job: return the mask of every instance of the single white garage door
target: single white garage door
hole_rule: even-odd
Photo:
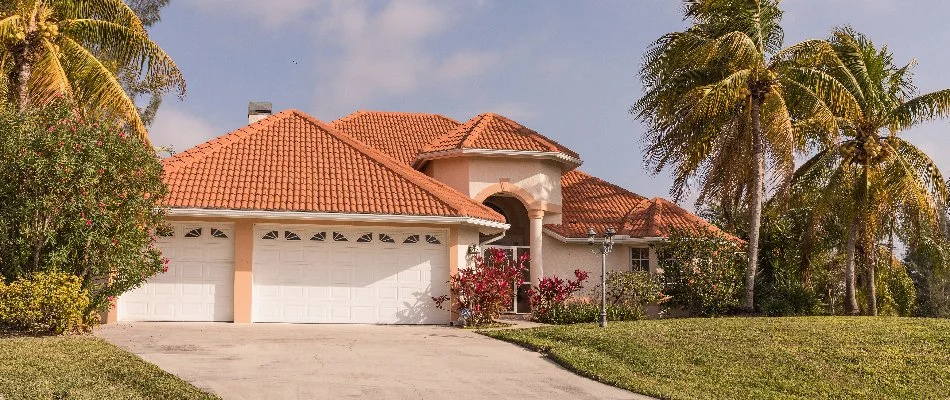
[[[352,228],[299,226],[255,226],[253,277],[253,318],[255,322],[418,324],[447,324],[450,312],[436,309],[431,298],[448,293],[448,257],[447,232],[440,230],[421,230],[381,228]]]
[[[233,321],[233,277],[234,261],[233,224],[173,223],[167,231],[159,232],[157,246],[169,260],[167,272],[157,274],[140,287],[122,295],[117,305],[118,319],[122,321]]]

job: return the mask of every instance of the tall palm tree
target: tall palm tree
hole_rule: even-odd
[[[873,254],[876,240],[894,233],[896,224],[904,224],[906,229],[897,230],[909,234],[924,231],[934,232],[941,224],[948,200],[948,188],[940,172],[930,157],[897,134],[920,123],[950,114],[950,89],[918,96],[910,75],[915,62],[897,68],[887,47],[877,48],[863,35],[848,27],[833,31],[831,41],[838,56],[847,68],[831,71],[860,104],[859,113],[838,119],[843,140],[835,145],[820,151],[800,167],[794,178],[795,186],[817,188],[820,194],[814,202],[812,220],[816,223],[831,214],[847,213],[848,222],[845,269],[845,307],[849,313],[859,313],[856,292],[855,266],[857,249],[859,244],[864,254]],[[874,261],[865,259],[868,270],[868,314],[877,314]]]
[[[12,103],[22,110],[33,105],[42,105],[61,95],[72,96],[92,114],[120,117],[133,131],[147,139],[147,133],[134,102],[125,93],[116,75],[118,68],[131,65],[141,69],[143,77],[148,80],[164,82],[184,93],[184,80],[178,68],[170,57],[149,38],[139,18],[122,0],[0,0],[0,70],[5,90]]]
[[[848,91],[826,71],[841,65],[829,43],[821,40],[808,40],[783,49],[782,13],[777,0],[686,0],[683,13],[693,24],[688,30],[663,35],[648,50],[640,73],[646,92],[630,111],[649,126],[644,138],[646,160],[657,174],[669,165],[673,170],[674,184],[670,194],[678,201],[690,187],[692,179],[699,179],[699,202],[715,196],[720,204],[747,204],[749,217],[748,265],[745,278],[744,309],[752,312],[762,208],[766,186],[766,169],[770,170],[776,187],[786,187],[794,169],[794,153],[817,143],[833,140],[825,132],[838,132],[836,115],[846,115],[855,104]]]

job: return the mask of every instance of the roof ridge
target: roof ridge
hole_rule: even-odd
[[[208,157],[229,146],[238,143],[255,134],[260,133],[262,129],[275,123],[281,119],[286,114],[288,114],[295,109],[289,109],[269,116],[263,119],[253,122],[211,140],[174,155],[162,161],[164,167],[167,172],[175,172],[181,168]],[[229,140],[235,136],[238,140]],[[229,143],[223,143],[228,139]]]
[[[341,122],[348,121],[362,115],[371,114],[388,114],[404,116],[431,116],[440,118],[456,124],[461,124],[460,122],[442,114],[436,113],[415,112],[397,111],[369,110],[363,109],[359,109],[349,114],[345,115],[330,122],[331,125],[337,122]]]
[[[323,129],[355,149],[369,156],[371,160],[395,172],[408,181],[420,187],[430,193],[446,206],[457,209],[460,214],[469,213],[471,205],[481,206],[463,194],[448,186],[396,160],[383,152],[371,147],[343,132],[303,112],[294,109],[290,111]],[[449,191],[454,192],[458,195],[458,199],[448,199],[441,191]],[[481,207],[493,214],[498,214],[486,206]],[[425,186],[434,186],[435,191]],[[471,204],[463,204],[466,202]]]
[[[484,113],[478,115],[469,121],[473,121],[471,127],[466,130],[460,142],[460,147],[464,148],[469,147],[474,145],[474,142],[480,138],[480,134],[476,134],[476,130],[491,113]]]

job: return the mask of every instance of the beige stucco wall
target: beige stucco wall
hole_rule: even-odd
[[[561,182],[561,163],[551,160],[524,158],[508,158],[477,156],[465,156],[431,160],[422,171],[434,178],[480,202],[492,194],[507,192],[519,198],[528,210],[535,209],[545,210],[544,223],[561,223],[560,212],[562,203]]]
[[[566,279],[573,279],[575,269],[585,270],[590,273],[589,281],[599,281],[601,270],[601,255],[591,253],[587,244],[567,244],[545,234],[542,253],[544,260],[544,276],[556,276]],[[616,245],[613,250],[607,257],[607,271],[630,271],[630,246],[624,245]]]

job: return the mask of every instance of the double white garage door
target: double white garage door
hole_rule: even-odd
[[[254,230],[252,308],[252,321],[257,322],[439,324],[448,322],[449,313],[434,307],[431,297],[448,293],[448,250],[446,232],[441,230],[335,227],[300,225],[257,225]],[[152,279],[141,288],[122,296],[119,303],[119,319],[124,320],[202,320],[206,321],[233,320],[233,226],[175,224],[174,235],[161,238],[159,246],[171,260],[169,271]]]

